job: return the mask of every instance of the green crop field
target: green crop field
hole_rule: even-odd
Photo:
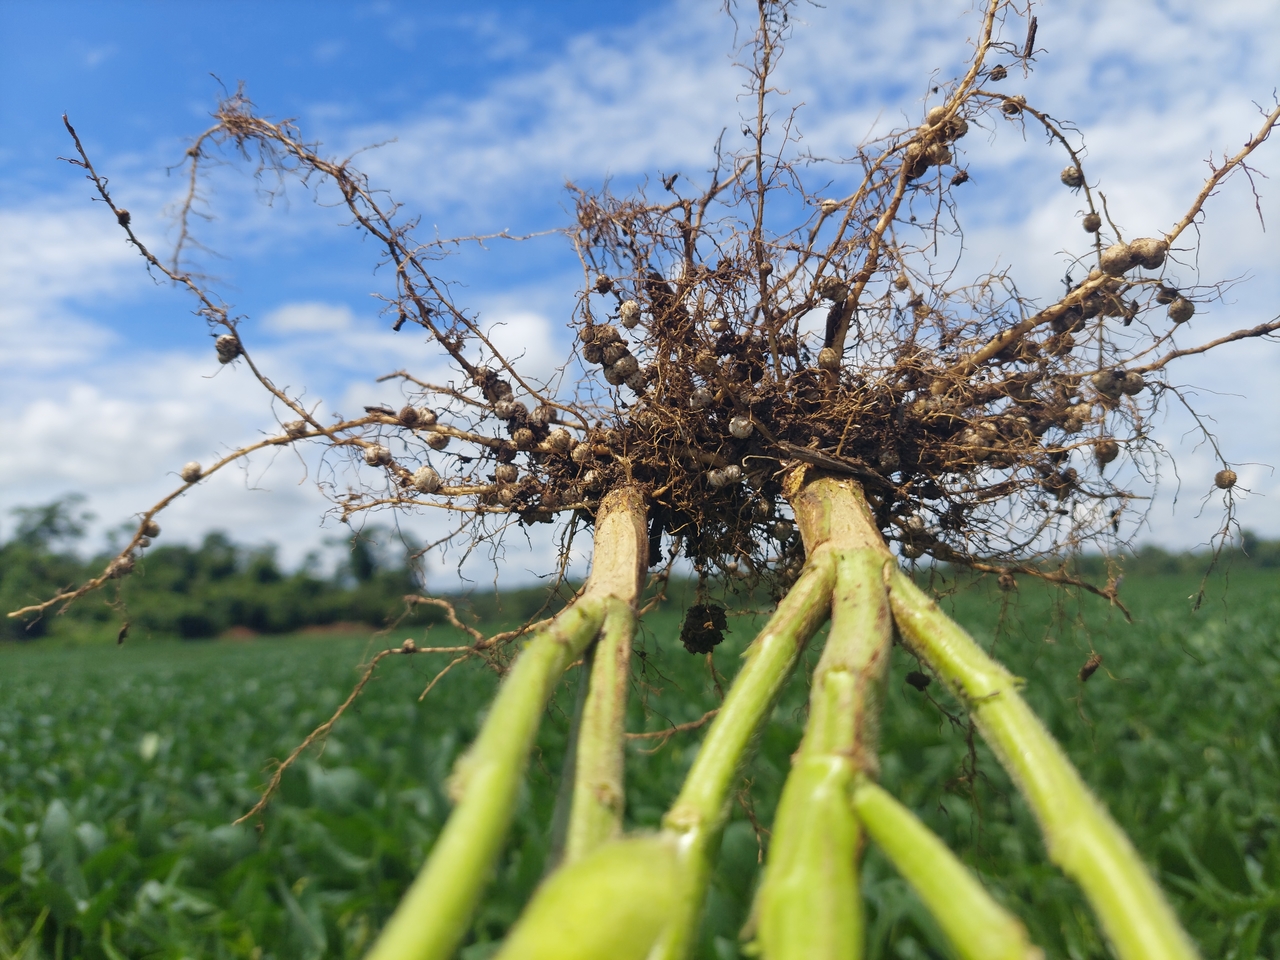
[[[284,756],[348,694],[362,662],[385,641],[328,637],[205,643],[158,642],[117,647],[54,646],[50,641],[0,648],[0,957],[318,958],[359,956],[422,861],[447,812],[447,772],[475,730],[497,678],[474,661],[455,669],[420,704],[416,697],[446,659],[433,655],[389,658],[326,744],[292,769],[259,828],[230,825],[255,802],[269,760]],[[1136,623],[1095,599],[1065,601],[1026,585],[1016,601],[980,585],[952,599],[955,615],[1027,680],[1028,697],[1155,869],[1207,958],[1280,957],[1280,585],[1273,571],[1242,571],[1192,615],[1187,598],[1197,581],[1180,575],[1131,578],[1122,590]],[[1082,899],[1046,860],[1034,824],[1002,771],[980,744],[971,756],[968,730],[936,683],[921,693],[904,680],[915,664],[899,650],[890,677],[883,731],[882,779],[975,867],[1053,958],[1106,956]],[[805,690],[797,679],[778,706],[725,833],[703,935],[702,957],[736,958],[765,836],[752,823],[767,823],[801,727]],[[488,954],[543,871],[575,675],[572,670],[545,725],[509,846],[462,957],[477,960]],[[639,732],[691,721],[715,706],[718,688],[704,661],[679,648],[677,604],[648,617],[638,644],[631,730]],[[948,957],[933,923],[873,850],[864,865],[871,957]],[[665,743],[633,739],[629,761],[628,818],[633,825],[656,826],[696,749],[699,733],[680,733]],[[714,657],[718,673],[730,677],[755,620],[743,615]],[[1086,684],[1076,674],[1095,648],[1104,663]],[[429,643],[453,638],[434,626]]]

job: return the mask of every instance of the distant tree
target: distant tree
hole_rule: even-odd
[[[116,616],[134,636],[205,640],[237,626],[275,635],[311,626],[343,623],[382,628],[393,622],[419,625],[439,621],[441,613],[435,607],[414,605],[406,609],[405,595],[417,595],[415,571],[373,542],[385,532],[371,528],[360,535],[349,561],[325,577],[314,562],[288,575],[280,568],[274,546],[250,548],[235,543],[222,531],[209,532],[198,546],[166,545],[150,547],[129,578],[115,578],[109,604],[44,610],[34,617],[0,620],[0,638],[13,640],[47,637],[56,618],[65,615],[70,633],[80,630],[99,636],[121,632],[108,621]],[[89,516],[77,509],[84,498],[75,494],[41,506],[15,508],[19,520],[12,538],[0,544],[0,598],[10,608],[58,591],[86,576],[95,564],[78,557],[73,546],[83,537]]]
[[[0,598],[8,609],[26,605],[37,598],[59,591],[84,578],[88,571],[68,548],[83,536],[91,516],[80,509],[84,496],[71,494],[43,506],[14,508],[11,512],[18,520],[14,535],[0,546]],[[47,635],[49,622],[43,611],[38,616],[21,619],[7,618],[0,627],[0,640],[31,640]]]

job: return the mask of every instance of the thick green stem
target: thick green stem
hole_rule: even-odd
[[[630,675],[631,645],[635,619],[632,604],[610,598],[600,637],[592,657],[588,692],[577,737],[572,806],[563,861],[572,864],[601,843],[620,835],[624,804],[624,730]]]
[[[838,560],[836,589],[833,598],[830,630],[825,649],[815,671],[810,717],[802,747],[806,752],[848,755],[860,772],[878,772],[877,754],[880,711],[892,640],[892,620],[882,574],[889,559],[877,550],[862,550],[843,553]],[[826,689],[833,681],[843,681],[835,690]]]
[[[878,549],[862,549],[839,553],[830,629],[824,652],[814,673],[806,734],[783,790],[773,828],[772,841],[756,909],[760,945],[767,960],[856,960],[863,955],[864,937],[858,879],[859,828],[850,803],[850,793],[859,770],[874,770],[881,692],[891,644],[892,626],[882,572],[888,558]]]
[[[1018,681],[1002,666],[987,655],[967,633],[945,615],[907,576],[895,569],[889,581],[892,610],[904,640],[969,708],[979,729],[1038,817],[1050,858],[1077,881],[1096,912],[1116,954],[1123,960],[1193,960],[1198,954],[1130,842],[1091,793],[1046,729],[1017,692]]]
[[[471,915],[505,838],[538,725],[552,690],[570,661],[581,653],[597,632],[604,618],[603,598],[581,599],[528,642],[504,681],[477,740],[456,767],[449,785],[456,804],[424,867],[394,913],[369,956],[369,960],[442,960],[452,955],[470,923]]]
[[[671,838],[652,836],[605,842],[581,858],[560,868],[539,887],[494,960],[643,960],[667,921],[679,888],[677,855]]]
[[[626,487],[607,496],[597,516],[592,574],[583,595],[535,634],[520,653],[503,682],[475,743],[457,765],[449,785],[456,804],[428,859],[369,954],[366,960],[448,960],[462,940],[507,832],[539,723],[553,690],[567,666],[580,656],[597,634],[614,599],[629,605],[636,595],[648,548],[643,497],[636,490]]]
[[[833,754],[800,754],[793,763],[774,820],[766,870],[755,909],[759,947],[767,960],[860,960],[864,952],[864,928],[857,867],[860,831],[849,801],[855,771],[849,757]],[[847,676],[834,680],[832,686],[843,686]]]
[[[698,924],[709,877],[734,786],[754,740],[767,719],[805,643],[827,618],[835,577],[835,563],[830,551],[810,556],[803,574],[779,605],[768,624],[744,654],[746,658],[706,736],[679,795],[664,819],[664,828],[677,842],[682,864],[682,888],[670,922],[652,953],[649,960],[679,960],[687,955]]]
[[[548,854],[543,873],[549,874],[563,863],[577,773],[576,768],[577,747],[589,685],[589,677],[594,657],[594,647],[589,647],[583,658],[575,689],[574,703],[561,771],[561,777],[554,806],[549,834],[550,838]]]
[[[946,845],[921,822],[914,814],[872,781],[863,778],[853,790],[853,808],[867,832],[913,889],[944,931],[960,960],[1043,960],[1043,952],[1030,943],[1024,924],[1000,906]]]

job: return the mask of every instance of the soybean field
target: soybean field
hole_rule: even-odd
[[[369,656],[412,635],[421,643],[468,642],[437,625],[384,636],[291,637],[235,642],[128,641],[122,646],[57,645],[53,640],[0,647],[0,958],[356,958],[366,949],[426,855],[448,812],[448,771],[474,733],[499,678],[476,660],[459,665],[419,703],[418,696],[448,659],[440,655],[390,656],[328,738],[286,773],[279,793],[258,823],[232,824],[256,802],[273,760],[284,757],[346,698]],[[1202,609],[1190,612],[1198,578],[1176,575],[1132,577],[1120,592],[1135,622],[1097,598],[1068,598],[1027,584],[1014,596],[983,583],[954,591],[952,613],[1028,682],[1025,694],[1152,866],[1206,957],[1280,957],[1280,586],[1275,571],[1246,570],[1212,582]],[[1034,821],[955,703],[898,648],[886,692],[881,779],[970,863],[1052,957],[1101,958],[1107,954],[1080,895],[1046,860]],[[630,730],[628,769],[627,819],[632,827],[656,827],[694,755],[701,731],[656,735],[713,711],[761,617],[741,610],[711,661],[687,654],[678,643],[680,602],[645,619],[635,655]],[[807,692],[798,678],[786,690],[732,811],[702,932],[700,956],[720,960],[744,956],[754,884],[779,790],[801,733]],[[544,872],[577,672],[572,669],[546,719],[506,852],[461,957],[488,957]],[[874,848],[864,864],[871,958],[949,957],[940,932]]]

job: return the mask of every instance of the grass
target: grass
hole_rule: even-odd
[[[94,648],[33,645],[0,648],[0,957],[318,958],[359,956],[420,864],[449,809],[443,786],[451,764],[472,736],[497,680],[476,663],[456,668],[420,705],[415,698],[444,660],[424,657],[386,659],[364,697],[337,726],[325,747],[290,771],[260,830],[229,825],[255,801],[267,760],[285,755],[344,698],[373,647],[369,638],[330,637],[207,644],[156,643]],[[1217,583],[1200,613],[1189,613],[1193,577],[1132,577],[1122,593],[1136,617],[1133,626],[1099,600],[1067,601],[1028,586],[1016,600],[980,584],[950,598],[955,616],[1027,680],[1027,696],[1152,865],[1206,957],[1280,957],[1280,601],[1273,572],[1235,574],[1226,597]],[[1106,956],[1079,894],[1046,863],[1033,821],[983,746],[970,753],[967,727],[935,683],[922,694],[904,681],[915,664],[898,648],[892,668],[883,734],[883,782],[951,843],[1026,924],[1051,957]],[[700,948],[706,958],[735,958],[753,890],[766,827],[801,730],[806,690],[797,678],[779,705],[725,834]],[[542,874],[575,671],[571,671],[543,730],[510,845],[462,957],[486,957]],[[648,617],[638,643],[632,731],[696,720],[718,700],[706,663],[679,648],[676,605]],[[871,931],[868,957],[945,957],[939,932],[874,849],[863,871]],[[655,827],[696,751],[698,733],[684,733],[653,753],[654,741],[631,741],[627,818],[636,827]],[[714,657],[724,685],[759,619],[743,615]],[[1076,674],[1095,649],[1104,663],[1086,684]]]

